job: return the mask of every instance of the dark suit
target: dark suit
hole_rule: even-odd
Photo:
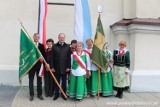
[[[30,96],[34,96],[34,85],[33,85],[35,73],[36,73],[37,77],[37,95],[40,96],[42,95],[42,78],[38,76],[41,65],[41,63],[39,60],[31,69],[29,72],[29,88]],[[43,45],[39,43],[38,44],[38,48],[43,56],[45,59],[46,57],[45,50]]]
[[[54,68],[56,72],[55,71],[55,76],[58,82],[60,83],[61,78],[62,80],[62,88],[65,93],[66,91],[66,74],[67,76],[66,69],[69,68],[70,70],[71,64],[71,57],[70,50],[70,46],[65,43],[62,45],[58,43],[60,42],[56,43],[53,47],[54,47],[51,54],[51,68]],[[57,85],[55,87],[55,96],[59,96],[59,89]]]

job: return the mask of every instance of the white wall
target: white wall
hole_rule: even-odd
[[[35,32],[37,32],[37,26],[38,12],[38,8],[37,3],[38,5],[38,0],[33,0],[35,1],[29,0],[2,0],[0,4],[0,30],[1,34],[0,39],[0,47],[1,51],[0,56],[0,84],[7,84],[14,85],[18,85],[18,70],[19,52],[19,47],[20,29],[20,25],[17,19],[19,18],[27,29],[29,34],[31,34],[31,35]]]
[[[0,61],[0,65],[17,65],[18,63],[19,45],[20,29],[20,25],[17,19],[19,18],[19,19],[23,21],[23,23],[26,27],[28,30],[30,34],[37,31],[37,18],[38,20],[37,13],[37,5],[36,7],[37,2],[36,1],[30,2],[23,0],[14,0],[9,1],[6,0],[2,1],[1,0],[0,9],[0,30],[1,34],[0,39],[0,49],[3,49],[1,50]]]
[[[160,52],[159,48],[160,42],[160,26],[148,25],[130,24],[132,25],[126,26],[114,26],[113,29],[113,33],[115,37],[115,41],[118,43],[122,39],[127,41],[127,43],[129,43],[128,49],[130,50],[131,62],[131,85],[130,91],[133,92],[160,92],[160,85],[158,85],[160,80],[160,63],[159,65],[160,56],[159,58]]]
[[[159,48],[160,42],[160,28],[159,26],[155,26],[147,25],[149,26],[142,25],[136,26],[135,24],[135,27],[131,28],[135,32],[133,36],[136,38],[130,41],[134,42],[133,49],[134,47],[134,68],[132,72],[131,79],[131,87],[130,91],[133,92],[160,92],[160,85],[158,85],[160,80],[160,67],[159,63],[160,57],[159,58],[160,52]]]
[[[160,8],[159,3],[160,5],[160,0],[123,0],[123,5],[124,13],[123,11],[124,16],[123,17],[127,19],[138,18],[159,18],[160,16]]]
[[[136,0],[123,0],[123,9],[124,13],[123,11],[123,17],[127,19],[132,19],[136,17]]]
[[[160,70],[160,65],[159,63],[160,59],[159,54],[160,56],[160,50],[158,49],[160,45],[160,34],[154,34],[154,35],[149,33],[145,34],[141,33],[137,34],[136,35],[136,42],[135,55],[136,53],[135,60],[135,67],[136,65],[135,69],[152,70],[150,71],[155,70]]]
[[[58,34],[61,33],[65,33],[66,35],[66,42],[69,43],[71,42],[69,41],[73,39],[74,28],[73,30],[74,26],[74,6],[70,6],[56,5],[48,5],[47,22],[47,38],[53,38],[56,43],[58,40]],[[56,0],[50,0],[47,2],[60,3],[74,3],[74,0],[60,0],[62,1]]]
[[[160,17],[160,10],[159,12],[160,9],[160,5],[159,7],[160,1],[160,0],[136,0],[136,17],[141,18],[156,18]]]
[[[3,0],[0,4],[0,30],[1,34],[0,39],[0,47],[1,51],[0,56],[0,84],[2,84],[19,85],[18,80],[18,73],[19,51],[19,46],[20,28],[21,28],[19,23],[17,19],[19,18],[22,21],[28,32],[31,36],[36,32],[37,32],[38,18],[38,0]],[[70,44],[70,40],[73,38],[74,12],[74,7],[72,6],[63,6],[50,5],[48,6],[47,25],[47,38],[53,38],[57,43],[57,36],[60,32],[64,32],[65,33],[67,37],[66,42]],[[111,34],[109,26],[115,22],[121,20],[123,17],[123,0],[88,0],[90,8],[92,25],[93,37],[91,38],[94,38],[97,22],[98,15],[97,10],[98,3],[103,5],[103,12],[101,16],[104,29],[107,39],[111,44]],[[74,3],[74,0],[48,0],[48,2]],[[24,85],[27,85],[28,81],[28,77],[26,76],[24,80]]]

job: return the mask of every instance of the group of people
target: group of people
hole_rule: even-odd
[[[70,45],[65,43],[65,39],[66,37],[64,33],[60,33],[58,36],[58,42],[54,44],[54,43],[53,39],[48,39],[46,42],[47,46],[46,50],[43,45],[38,42],[40,38],[39,34],[35,33],[33,37],[35,43],[38,48],[46,60],[48,64],[46,64],[46,70],[44,74],[44,78],[45,96],[47,97],[51,96],[50,97],[54,96],[52,100],[56,100],[59,98],[60,94],[59,88],[58,86],[54,81],[49,71],[50,70],[52,71],[58,82],[61,86],[65,94],[69,97],[77,100],[80,101],[85,97],[92,97],[96,96],[99,91],[101,96],[109,96],[114,94],[113,91],[114,90],[118,91],[115,97],[123,98],[123,91],[128,89],[130,84],[129,80],[130,66],[130,56],[129,52],[126,48],[127,43],[124,41],[120,41],[118,49],[114,50],[113,55],[112,52],[107,49],[107,57],[109,60],[108,71],[100,70],[100,74],[98,74],[98,68],[91,60],[93,43],[92,39],[87,39],[86,42],[87,46],[88,47],[84,48],[84,44],[81,42],[76,40],[72,40]],[[42,96],[42,78],[38,76],[38,75],[40,68],[40,62],[39,60],[32,68],[29,72],[29,85],[30,97],[29,99],[31,102],[34,98],[34,89],[33,82],[35,73],[37,76],[37,97],[41,100],[45,100]],[[67,99],[62,93],[61,95],[64,100],[68,100]]]

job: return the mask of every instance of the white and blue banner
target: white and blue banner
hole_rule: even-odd
[[[74,40],[75,38],[78,42],[79,41],[83,42],[85,47],[86,47],[86,39],[90,38],[92,37],[92,33],[91,22],[90,13],[89,9],[88,0],[75,0],[74,5]]]

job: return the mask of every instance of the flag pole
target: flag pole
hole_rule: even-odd
[[[98,66],[98,95],[97,100],[99,100],[100,92],[100,68]]]
[[[99,100],[100,94],[100,67],[98,67],[98,93],[97,100]],[[97,10],[99,14],[99,19],[100,17],[100,15],[103,11],[102,5],[98,5],[98,10]]]
[[[48,64],[42,55],[37,46],[35,46],[37,49],[39,53],[42,57],[44,62],[47,67],[48,68],[49,68],[49,71],[53,78],[55,82],[59,88],[65,98],[67,98],[67,97],[62,88],[58,82],[50,68],[48,66]],[[27,32],[21,21],[18,19],[20,23],[20,24],[27,34],[31,40],[33,43],[33,41]],[[34,42],[33,44],[35,45]]]
[[[98,67],[98,93],[97,100],[99,100],[100,94],[100,67]],[[99,12],[99,16],[100,18],[100,14]]]

